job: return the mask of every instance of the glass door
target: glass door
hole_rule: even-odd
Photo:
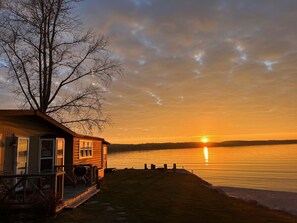
[[[17,152],[16,160],[16,164],[15,173],[18,174],[24,174],[28,172],[28,168],[29,146],[29,138],[26,138],[18,137],[17,144],[17,149],[16,154]]]
[[[40,172],[49,172],[54,170],[55,160],[55,139],[40,139]]]

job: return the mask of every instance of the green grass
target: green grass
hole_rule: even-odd
[[[125,170],[107,175],[102,183],[101,187],[102,191],[92,199],[76,209],[63,211],[55,219],[51,218],[47,222],[62,223],[74,223],[78,222],[89,223],[127,222],[131,223],[146,222],[164,222],[172,223],[177,222],[226,223],[263,223],[268,223],[297,222],[297,218],[288,214],[278,211],[273,211],[255,204],[247,203],[237,199],[228,197],[213,190],[206,187],[206,182],[193,175],[168,172],[163,171]]]

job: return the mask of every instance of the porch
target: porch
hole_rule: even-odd
[[[99,192],[99,180],[98,169],[96,166],[88,165],[73,165],[71,166],[56,166],[54,172],[31,174],[0,174],[0,207],[10,209],[18,209],[37,208],[37,210],[43,211],[47,214],[53,214],[58,212],[65,208],[75,208]],[[78,170],[83,171],[84,172],[79,172]]]

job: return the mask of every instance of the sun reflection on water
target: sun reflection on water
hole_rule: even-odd
[[[208,165],[209,154],[208,153],[208,148],[206,147],[204,147],[204,152],[205,164]]]

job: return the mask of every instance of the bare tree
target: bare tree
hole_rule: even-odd
[[[9,76],[12,80],[14,93],[21,99],[23,108],[28,107],[46,113],[69,127],[79,126],[80,130],[89,130],[95,127],[100,129],[107,120],[102,113],[102,94],[112,80],[114,76],[121,73],[121,67],[111,55],[108,46],[108,40],[103,36],[99,36],[90,30],[84,32],[80,23],[73,15],[73,7],[78,0],[3,0],[2,5],[0,23],[0,40],[2,64],[6,66]]]

